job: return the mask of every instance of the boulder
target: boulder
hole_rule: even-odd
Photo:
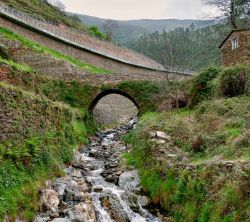
[[[164,132],[160,131],[156,131],[156,137],[162,139],[170,139],[168,135]]]
[[[71,208],[64,211],[65,215],[70,221],[81,222],[96,222],[96,220],[94,208],[92,204],[89,204],[81,203],[77,205],[76,205]]]
[[[60,202],[59,200],[59,196],[57,192],[53,190],[47,189],[45,189],[41,191],[41,203],[42,207],[53,212],[57,212],[58,210],[58,206]]]
[[[71,222],[69,219],[65,218],[56,218],[51,221],[52,222]]]
[[[141,206],[144,207],[150,204],[151,202],[150,198],[146,196],[140,196],[138,201]]]
[[[136,170],[133,171],[125,172],[120,175],[119,180],[119,187],[127,191],[138,191],[139,188],[140,190],[140,181],[138,173],[138,171]]]

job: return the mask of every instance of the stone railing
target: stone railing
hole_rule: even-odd
[[[156,70],[166,71],[164,67],[160,64],[139,53],[133,51],[126,48],[121,47],[116,44],[95,38],[84,32],[59,24],[57,24],[49,20],[41,19],[26,13],[18,11],[11,7],[3,3],[0,3],[0,14],[4,15],[24,24],[62,40],[95,53],[129,64],[139,66]]]

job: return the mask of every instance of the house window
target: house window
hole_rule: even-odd
[[[235,38],[231,40],[232,50],[238,48],[238,38]]]

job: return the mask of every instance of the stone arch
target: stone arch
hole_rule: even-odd
[[[108,89],[106,90],[105,90],[98,94],[92,101],[89,107],[89,111],[92,112],[95,107],[101,98],[102,98],[110,94],[117,94],[125,97],[132,101],[137,108],[140,113],[140,108],[138,102],[131,96],[127,93],[118,89]]]

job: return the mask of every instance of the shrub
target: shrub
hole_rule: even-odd
[[[107,39],[107,36],[99,30],[97,26],[93,26],[89,27],[90,34],[92,34],[92,35],[101,39]]]
[[[249,77],[248,78],[248,74],[250,74],[250,68],[247,66],[240,65],[240,66],[231,67],[227,69],[224,70],[220,78],[220,91],[222,95],[223,96],[228,97],[232,97],[241,95],[245,93],[247,89],[247,85]]]
[[[203,100],[208,99],[212,97],[215,91],[215,83],[213,80],[219,75],[220,71],[220,69],[216,67],[209,67],[201,72],[199,75],[194,78],[192,82],[190,91],[189,95],[190,97],[189,106],[192,107],[193,107]]]

